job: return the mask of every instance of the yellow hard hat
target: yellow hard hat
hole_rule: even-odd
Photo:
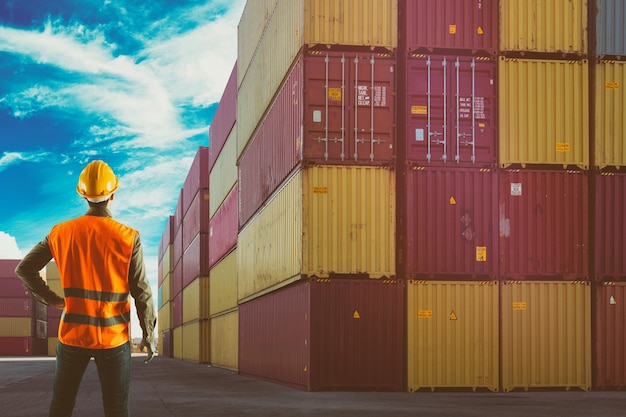
[[[106,201],[117,189],[119,185],[119,180],[110,167],[103,160],[94,160],[85,167],[81,173],[79,179],[76,189],[79,195],[85,198],[89,201],[95,203]]]

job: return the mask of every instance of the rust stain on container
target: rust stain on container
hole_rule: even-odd
[[[406,210],[407,240],[406,258],[407,262],[407,272],[411,278],[429,277],[436,275],[451,277],[468,277],[481,280],[497,278],[498,272],[498,218],[497,175],[493,170],[487,169],[429,168],[417,169],[407,171],[407,206]]]
[[[416,1],[406,1],[406,11],[403,15],[406,20],[406,39],[408,51],[442,49],[463,49],[471,53],[481,52],[496,55],[498,48],[498,0],[418,0]]]
[[[427,55],[408,57],[406,70],[407,100],[407,160],[442,165],[457,166],[461,165],[468,166],[494,165],[497,163],[496,148],[497,118],[496,61],[464,56]]]
[[[595,329],[594,384],[594,389],[613,389],[622,390],[626,388],[626,358],[624,352],[624,345],[626,341],[626,327],[624,323],[626,300],[626,282],[603,282],[597,284],[594,302],[595,319],[593,325]]]
[[[506,170],[500,173],[499,207],[500,259],[500,273],[502,277],[521,279],[532,277],[548,277],[552,279],[586,279],[589,275],[588,255],[589,247],[588,206],[588,180],[585,172],[573,171]]]
[[[510,391],[515,389],[548,388],[575,388],[589,391],[591,387],[591,288],[588,282],[577,281],[567,282],[543,281],[506,281],[501,286],[501,351],[502,363],[501,384],[504,391]]]
[[[486,388],[492,391],[499,391],[499,288],[496,281],[473,282],[445,281],[409,281],[407,288],[408,385],[409,391],[415,391],[423,388],[433,390],[437,388]]]
[[[404,292],[402,283],[391,280],[343,279],[310,279],[270,293],[239,306],[239,372],[307,390],[387,390],[398,391],[403,389],[402,372],[403,331],[402,302]]]

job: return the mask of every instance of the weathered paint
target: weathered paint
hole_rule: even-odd
[[[309,279],[267,294],[239,306],[239,373],[262,378],[307,390],[403,390],[403,301],[404,294],[403,283],[393,280],[342,279]]]
[[[239,233],[237,250],[238,296],[241,300],[301,276],[327,277],[342,274],[368,276],[372,278],[395,276],[395,172],[383,167],[341,166],[312,166],[299,169],[276,194]]]
[[[587,14],[587,0],[552,0],[548,1],[538,0],[500,0],[500,51],[528,51],[546,53],[557,53],[574,54],[583,56],[587,54],[588,47],[587,36],[588,19]]]
[[[591,288],[589,282],[576,281],[570,282],[530,281],[505,281],[501,286],[501,385],[504,392],[516,389],[547,388],[575,388],[586,390],[591,389]]]
[[[496,54],[498,49],[498,0],[415,0],[404,2],[407,10],[402,15],[405,19],[407,51],[423,50],[458,49],[467,50],[467,53],[479,53]]]
[[[406,121],[407,160],[430,164],[453,166],[468,166],[495,165],[497,161],[496,145],[497,119],[496,61],[472,57],[435,55],[420,55],[407,58],[406,79]]]
[[[626,122],[624,116],[626,109],[626,62],[600,61],[595,65],[595,134],[594,138],[595,154],[595,165],[600,168],[604,168],[608,166],[617,167],[626,166]]]
[[[505,167],[514,164],[531,164],[572,165],[585,169],[589,167],[589,117],[588,64],[586,60],[577,61],[525,59],[510,59],[501,57],[499,61],[498,99],[499,107],[499,156],[500,164]]]
[[[499,289],[497,281],[471,282],[447,281],[409,281],[407,287],[408,390],[415,391],[420,389],[455,388],[486,388],[492,391],[499,391]]]
[[[238,309],[224,314],[222,314],[211,318],[211,346],[210,350],[211,356],[210,365],[236,371],[238,370],[238,354],[239,316]]]
[[[626,172],[614,173],[607,172],[595,174],[595,214],[593,231],[595,229],[595,280],[626,280],[626,260],[624,254],[624,248],[626,248],[626,220],[624,216],[626,212]]]
[[[461,276],[473,279],[495,279],[498,275],[498,180],[496,172],[490,169],[429,168],[409,169],[406,174],[407,181],[406,234],[407,247],[406,251],[407,275],[412,278],[430,279],[437,274],[448,277]]]
[[[582,171],[516,170],[501,171],[499,192],[500,274],[504,278],[526,279],[534,277],[570,279],[585,279],[589,276],[588,263],[589,250],[588,191],[588,175]]]
[[[594,358],[594,389],[601,389],[624,390],[626,386],[626,352],[624,348],[626,341],[626,327],[624,323],[626,300],[626,282],[600,282],[596,287],[594,302],[594,320],[592,324],[595,333],[594,344],[595,351]]]

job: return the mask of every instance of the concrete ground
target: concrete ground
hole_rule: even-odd
[[[239,375],[228,370],[156,356],[149,364],[144,364],[140,354],[132,358],[131,413],[133,417],[165,417],[172,416],[189,417],[212,416],[236,417],[241,416],[320,416],[399,417],[403,416],[478,417],[557,417],[626,417],[626,392],[610,391],[597,392],[571,391],[549,391],[500,393],[482,392],[344,392],[307,392]],[[54,358],[0,358],[0,417],[23,417],[46,416],[51,395],[54,367]],[[98,417],[103,415],[100,391],[95,364],[90,364],[83,380],[73,417]]]

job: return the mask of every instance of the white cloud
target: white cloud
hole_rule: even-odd
[[[51,156],[50,152],[44,151],[39,152],[4,152],[0,158],[0,173],[6,169],[10,166],[24,162],[39,162],[47,160]]]
[[[0,230],[0,259],[22,259],[23,256],[17,244],[16,239],[12,236]]]

